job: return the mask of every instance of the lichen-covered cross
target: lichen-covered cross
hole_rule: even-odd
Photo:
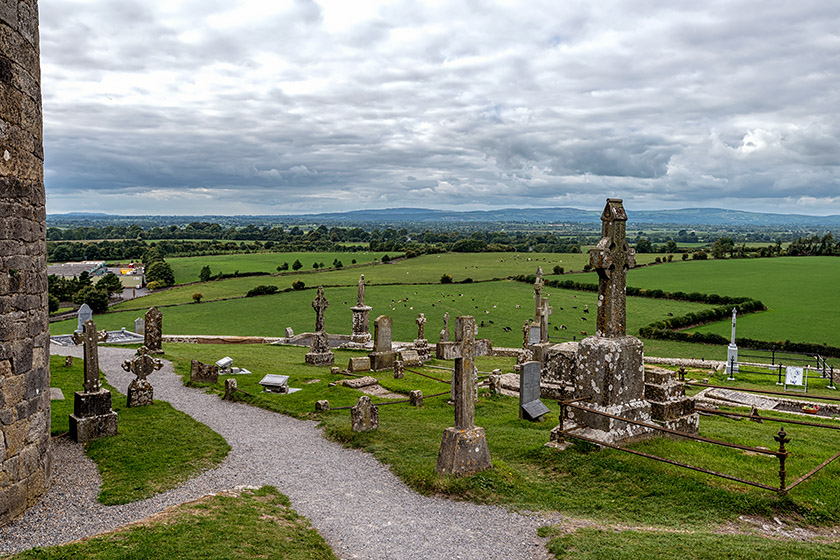
[[[422,340],[424,337],[424,326],[426,322],[426,319],[423,313],[421,312],[416,320],[418,327],[418,340]]]
[[[162,361],[154,358],[149,354],[149,349],[144,346],[140,346],[132,360],[127,360],[121,365],[125,371],[136,374],[137,379],[144,380],[152,373],[160,369],[164,366]]]
[[[626,240],[626,226],[627,216],[621,200],[609,198],[601,218],[602,222],[602,237],[596,246],[590,250],[590,263],[599,275],[599,287],[597,307],[597,336],[621,337],[626,335],[626,278],[627,270],[635,265],[635,252],[629,246]]]
[[[316,312],[315,332],[321,332],[325,330],[325,310],[329,307],[329,303],[325,297],[323,286],[318,286],[317,293],[315,300],[313,300],[312,305]]]
[[[83,325],[83,332],[74,332],[72,339],[75,344],[84,344],[84,380],[83,384],[85,392],[97,392],[101,389],[98,360],[98,343],[106,341],[108,337],[108,333],[104,330],[97,332],[95,324],[93,320],[87,320]]]
[[[455,420],[455,428],[461,430],[468,430],[475,427],[475,383],[473,375],[475,357],[492,354],[492,342],[488,339],[475,340],[475,318],[471,316],[456,317],[455,332],[455,341],[438,343],[443,346],[442,359],[455,359],[453,380],[454,388]]]

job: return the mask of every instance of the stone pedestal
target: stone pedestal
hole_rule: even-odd
[[[699,429],[699,416],[694,407],[694,399],[685,396],[685,385],[675,379],[672,371],[663,368],[648,366],[645,371],[645,399],[651,404],[651,417],[653,422],[666,428],[692,434],[697,434]]]
[[[117,413],[111,409],[111,396],[110,391],[102,389],[95,392],[87,392],[79,391],[75,393],[74,404],[74,413],[69,416],[69,433],[72,440],[80,443],[84,443],[98,438],[117,434]]]
[[[323,331],[315,333],[309,352],[305,356],[305,363],[317,366],[330,366],[334,364],[334,354],[330,349],[329,340],[327,334]]]
[[[727,359],[725,373],[730,377],[732,377],[739,372],[738,355],[738,347],[733,343],[729,343],[727,350]]]
[[[373,352],[369,354],[369,356],[372,371],[379,371],[392,369],[396,360],[396,352],[392,351],[386,351],[382,352]]]
[[[545,361],[541,371],[540,393],[541,398],[563,400],[583,395],[577,395],[575,385],[577,378],[577,360],[578,342],[565,342],[553,346],[544,352]]]
[[[129,408],[134,407],[153,405],[153,387],[147,380],[137,378],[130,383],[127,393],[127,405]]]
[[[590,395],[592,400],[584,404],[588,409],[647,423],[651,422],[650,405],[644,398],[643,343],[632,336],[613,337],[603,337],[594,336],[585,339],[579,343],[576,368],[578,379],[578,391],[583,396]],[[648,438],[655,434],[649,429],[590,412],[569,409],[569,422],[585,426],[584,430],[576,432],[583,436],[613,444],[621,444]]]
[[[417,353],[421,364],[426,362],[432,359],[431,351],[431,347],[426,339],[414,339],[414,349]]]
[[[449,474],[457,476],[469,475],[492,468],[492,463],[484,430],[481,426],[463,430],[454,427],[445,428],[436,465],[436,471],[440,474]]]
[[[350,308],[353,313],[352,326],[352,333],[350,338],[350,342],[363,345],[369,343],[372,339],[369,329],[369,314],[372,307],[365,305],[360,306],[358,305]]]

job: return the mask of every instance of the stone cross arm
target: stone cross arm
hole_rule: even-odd
[[[459,359],[465,357],[463,347],[460,341],[451,341],[449,342],[441,342],[437,345],[442,348],[442,359]],[[492,354],[492,341],[489,339],[476,339],[474,343],[472,356],[487,356]]]

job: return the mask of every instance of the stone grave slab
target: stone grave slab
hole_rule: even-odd
[[[371,376],[363,376],[365,377],[347,379],[342,382],[344,386],[357,389],[377,384],[378,380]]]
[[[401,362],[402,360],[404,366],[415,367],[422,366],[423,363],[419,354],[416,350],[412,349],[407,349],[399,352],[399,358]]]

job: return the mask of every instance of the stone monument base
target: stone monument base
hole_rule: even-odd
[[[372,336],[369,332],[360,334],[355,333],[351,334],[350,339],[350,343],[364,346],[372,341]]]
[[[695,411],[693,398],[686,397],[684,384],[673,378],[674,373],[666,369],[649,366],[645,372],[645,397],[651,406],[651,416],[654,423],[666,428],[692,434],[697,434],[699,429],[699,414]],[[670,435],[662,433],[663,437]],[[680,436],[671,436],[677,438]]]
[[[396,360],[396,352],[392,351],[387,351],[383,352],[373,352],[369,354],[370,362],[372,371],[379,371],[392,369]]]
[[[492,463],[484,430],[481,426],[466,430],[461,430],[454,427],[445,428],[436,465],[436,473],[441,474],[449,474],[457,476],[463,476],[472,474],[492,468]]]
[[[117,435],[118,431],[118,416],[116,412],[112,411],[102,415],[78,418],[75,414],[69,415],[69,434],[72,440],[78,443],[83,443],[103,437]]]
[[[153,387],[146,379],[135,379],[129,385],[127,393],[127,405],[129,408],[134,407],[153,405]]]
[[[649,439],[656,436],[657,432],[651,429],[601,415],[594,412],[583,411],[569,408],[569,418],[563,423],[567,430],[575,430],[571,436],[578,435],[611,445],[621,445]],[[601,412],[641,422],[651,423],[650,404],[642,399],[623,404],[606,407],[584,403],[586,407],[597,412]],[[549,441],[554,443],[563,441],[563,437],[559,432],[559,425],[551,431]]]
[[[310,352],[305,355],[305,363],[310,365],[321,366],[330,366],[334,364],[334,352]]]

